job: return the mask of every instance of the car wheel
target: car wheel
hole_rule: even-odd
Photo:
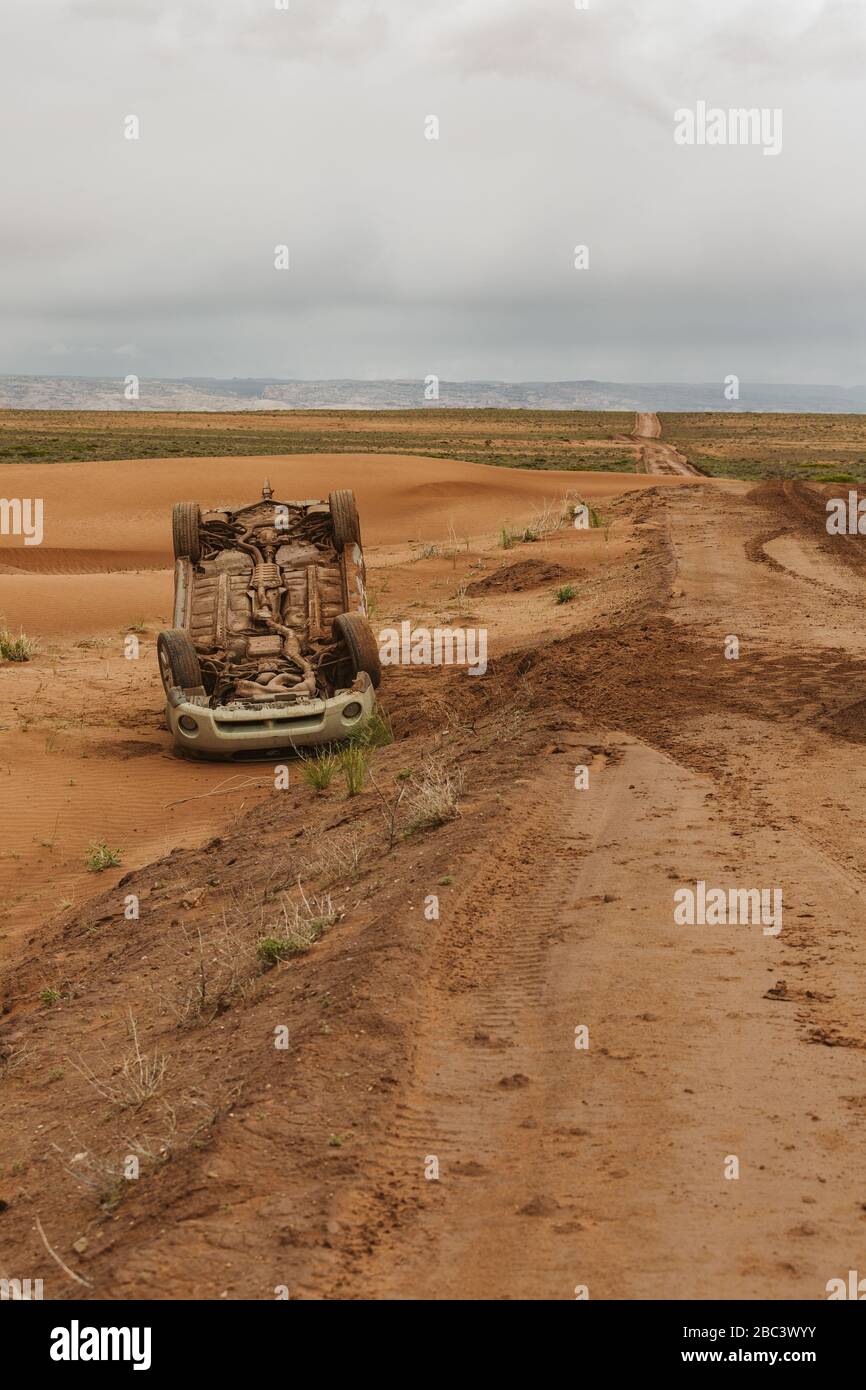
[[[199,504],[194,502],[178,502],[173,506],[172,519],[173,545],[175,559],[188,558],[193,564],[198,563],[201,557],[201,550],[199,529],[201,516]]]
[[[378,688],[381,680],[381,666],[378,648],[374,634],[366,617],[359,613],[345,613],[335,619],[333,625],[333,637],[343,643],[348,653],[348,664],[350,668],[352,681],[362,670],[368,675],[374,688]]]
[[[172,688],[178,687],[187,694],[200,693],[203,688],[201,668],[197,652],[189,635],[185,630],[176,628],[162,631],[157,638],[157,651],[161,677],[167,696]]]
[[[361,543],[360,521],[354,491],[344,489],[331,492],[329,496],[329,504],[332,520],[335,544],[339,552],[348,543]]]

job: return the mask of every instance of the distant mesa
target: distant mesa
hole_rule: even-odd
[[[392,410],[427,409],[489,409],[723,412],[866,413],[866,386],[848,387],[740,382],[740,399],[725,401],[723,383],[628,383],[587,380],[546,382],[440,381],[438,402],[426,400],[423,379],[363,380],[346,379],[298,381],[269,378],[141,378],[139,399],[131,402],[124,397],[122,378],[0,375],[0,409],[142,412],[165,411],[276,411],[297,409]]]

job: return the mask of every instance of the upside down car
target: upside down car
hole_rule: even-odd
[[[166,720],[178,749],[190,756],[231,760],[258,759],[350,737],[372,712],[381,672],[377,643],[366,616],[365,575],[358,510],[351,490],[332,491],[326,501],[275,501],[267,479],[260,500],[239,509],[220,507],[204,509],[196,502],[175,503],[172,522],[175,563],[173,627],[158,634],[158,661],[166,698]]]

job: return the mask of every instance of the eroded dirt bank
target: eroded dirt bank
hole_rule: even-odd
[[[388,673],[384,697],[398,737],[372,760],[375,784],[351,799],[337,783],[317,797],[296,774],[203,848],[181,849],[46,922],[8,958],[3,983],[2,1273],[44,1276],[47,1297],[270,1297],[282,1285],[296,1298],[572,1298],[578,1284],[597,1297],[823,1298],[827,1280],[856,1266],[864,1230],[866,942],[862,925],[866,722],[866,552],[862,541],[826,538],[819,490],[687,482],[650,488],[604,501],[606,531],[562,532],[536,544],[471,552],[478,577],[531,558],[573,577],[578,597],[557,606],[551,585],[473,588],[452,558],[381,553],[376,563],[381,616],[490,625],[493,660],[486,676],[413,668]],[[672,893],[695,883],[782,889],[785,916],[778,936],[752,926],[676,926]],[[383,805],[430,756],[463,773],[460,818],[388,841]],[[330,894],[340,918],[309,953],[261,973],[254,950],[300,876],[309,893]],[[160,1076],[149,1098],[136,1094],[131,1013],[143,1058]],[[61,1272],[37,1233],[36,1216],[54,1249],[86,1285]],[[138,920],[122,917],[127,894],[141,898]],[[139,1180],[123,1180],[127,1155],[140,1158]]]

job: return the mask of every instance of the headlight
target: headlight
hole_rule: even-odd
[[[198,722],[190,716],[186,715],[181,715],[178,720],[178,726],[183,732],[189,735],[194,735],[198,733]]]
[[[362,705],[358,702],[351,702],[345,706],[342,712],[343,719],[347,721],[352,721],[358,718],[362,712]]]

